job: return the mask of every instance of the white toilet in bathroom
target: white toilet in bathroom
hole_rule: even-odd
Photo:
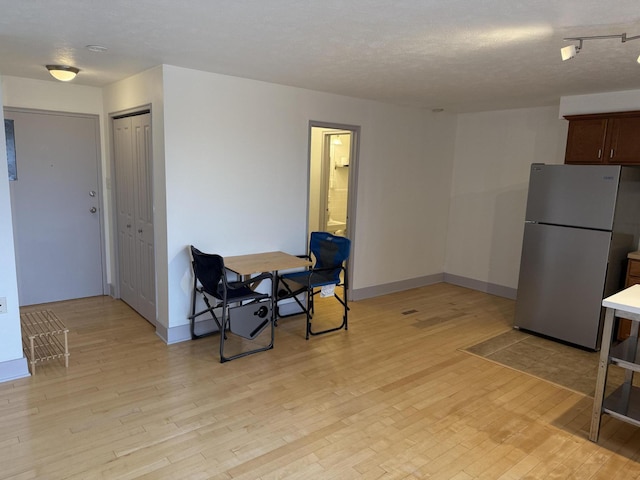
[[[343,234],[346,227],[346,222],[343,222],[335,220],[331,218],[330,218],[328,222],[327,223],[326,231],[333,234]]]

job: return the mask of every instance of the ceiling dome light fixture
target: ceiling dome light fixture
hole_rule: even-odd
[[[78,68],[70,66],[62,65],[45,65],[50,74],[56,79],[60,81],[67,82],[73,80],[80,71]]]
[[[579,41],[578,45],[571,45],[561,48],[561,56],[563,61],[565,61],[575,57],[583,48],[583,41],[588,40],[620,38],[622,43],[636,39],[640,39],[640,35],[629,37],[628,38],[626,32],[621,34],[594,36],[572,37],[564,38],[565,41]],[[638,63],[640,63],[640,57],[638,57]]]

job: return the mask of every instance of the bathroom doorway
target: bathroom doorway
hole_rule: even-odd
[[[355,202],[356,174],[359,127],[312,123],[310,134],[310,168],[309,191],[308,232],[316,231],[325,231],[349,238],[353,241],[353,226],[355,222]]]

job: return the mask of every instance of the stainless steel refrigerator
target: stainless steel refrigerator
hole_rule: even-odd
[[[640,236],[640,168],[597,165],[557,165],[533,164],[531,168],[524,231],[524,235],[514,322],[515,327],[590,349],[599,350],[601,337],[603,313],[601,306],[602,299],[624,288],[624,277],[627,253],[637,250]]]

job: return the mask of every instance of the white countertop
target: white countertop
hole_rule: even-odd
[[[612,308],[636,314],[640,314],[640,283],[627,288],[613,295],[606,298],[602,301],[602,306],[609,308]]]

